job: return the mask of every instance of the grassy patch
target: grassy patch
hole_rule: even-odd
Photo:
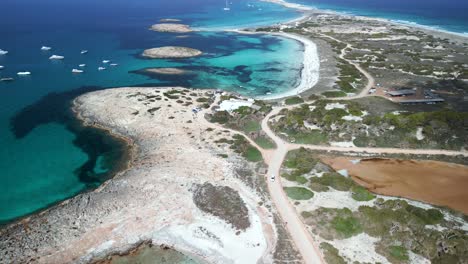
[[[318,159],[313,156],[307,149],[303,148],[299,148],[299,149],[288,152],[287,156],[286,157],[285,164],[287,168],[296,169],[303,171],[305,173],[310,172],[315,165],[317,164],[318,160]]]
[[[362,227],[358,219],[354,217],[352,213],[349,209],[345,208],[346,209],[342,209],[339,213],[338,216],[334,217],[332,221],[332,225],[336,232],[340,234],[346,238],[348,238],[354,235],[358,234],[362,232]]]
[[[253,120],[248,120],[244,125],[242,130],[246,132],[253,132],[261,130],[261,126],[260,125],[257,121]]]
[[[351,192],[352,190],[352,198],[357,201],[369,201],[375,199],[375,195],[374,195],[368,191],[368,190],[361,186],[353,186]]]
[[[296,200],[308,200],[312,198],[314,194],[309,190],[305,188],[301,187],[284,187],[284,189],[289,198]]]
[[[245,150],[244,156],[247,160],[253,162],[257,162],[262,160],[262,156],[259,150],[256,148],[252,146],[249,146],[246,151]]]
[[[323,250],[326,263],[331,264],[346,264],[346,262],[339,254],[339,253],[338,249],[337,249],[330,244],[325,242],[323,242],[320,244],[320,248]]]
[[[231,116],[230,115],[227,111],[216,111],[211,115],[210,122],[222,124],[224,124],[228,122]]]
[[[347,94],[345,92],[341,91],[330,91],[322,93],[322,95],[328,97],[328,98],[345,97]]]
[[[258,136],[254,141],[261,147],[265,149],[272,149],[276,148],[276,144],[273,142],[268,138],[263,136]]]
[[[315,177],[311,178],[311,182],[325,186],[331,187],[339,191],[349,191],[352,187],[356,185],[352,179],[343,176],[337,173],[324,173],[322,177]]]
[[[232,141],[220,139],[215,143],[222,143],[226,142],[231,144],[230,148],[234,150],[235,152],[240,154],[249,161],[254,162],[258,162],[262,160],[262,156],[259,150],[253,146],[241,135],[234,135]]]
[[[390,246],[388,250],[389,250],[389,255],[399,261],[408,261],[409,259],[408,253],[407,249],[401,246]]]
[[[330,190],[330,188],[329,187],[316,182],[312,182],[309,186],[310,189],[317,192],[325,192]]]
[[[326,135],[319,131],[310,131],[312,132],[291,134],[290,137],[294,139],[295,143],[302,144],[310,144],[315,145],[322,144],[328,142],[328,139]]]
[[[297,97],[291,97],[286,99],[285,102],[286,105],[291,105],[303,103],[305,101],[301,98],[296,96]]]

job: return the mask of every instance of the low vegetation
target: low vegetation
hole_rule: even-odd
[[[244,202],[237,191],[227,186],[215,186],[210,183],[205,183],[201,185],[197,185],[193,191],[193,200],[195,204],[199,209],[222,219],[233,226],[235,229],[244,230],[250,227],[250,222],[248,210]]]
[[[330,244],[325,242],[323,242],[320,244],[320,248],[322,249],[326,263],[331,264],[346,264],[346,262],[339,254],[339,253],[338,249],[337,249]]]
[[[267,113],[271,111],[271,106],[261,101],[255,101],[254,108],[245,106],[239,108],[231,113],[227,111],[215,111],[206,118],[211,122],[212,122],[221,124],[228,128],[243,132],[246,134],[261,147],[267,149],[271,149],[276,147],[275,143],[261,130],[261,122]],[[225,100],[231,99],[226,95]]]
[[[319,145],[325,145],[331,142],[351,142],[360,147],[380,147],[452,149],[457,150],[468,147],[468,112],[460,112],[449,110],[426,112],[415,111],[378,113],[367,103],[362,105],[360,101],[341,101],[318,100],[310,104],[303,104],[295,108],[282,110],[276,120],[271,122],[272,129],[279,135],[290,142]],[[333,104],[340,104],[339,108],[326,107]],[[367,101],[379,101],[375,98],[371,98]]]
[[[301,97],[295,96],[296,97],[291,97],[286,99],[285,102],[286,105],[291,105],[303,103],[304,101]]]
[[[284,189],[286,193],[291,199],[298,200],[308,200],[312,198],[314,194],[309,190],[305,188],[301,187],[284,187]]]
[[[374,206],[360,206],[356,212],[348,209],[320,208],[311,212],[303,212],[302,215],[307,223],[314,227],[316,232],[322,237],[328,240],[348,238],[360,233],[364,233],[381,239],[377,245],[377,252],[383,255],[396,264],[407,261],[409,250],[430,260],[434,263],[459,263],[468,257],[468,235],[459,228],[459,223],[444,219],[439,209],[425,209],[411,205],[403,200],[384,200],[380,198],[375,200]],[[447,229],[443,231],[426,228],[433,225],[443,226]]]

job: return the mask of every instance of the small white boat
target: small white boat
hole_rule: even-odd
[[[80,67],[82,68],[86,66],[86,64],[79,64],[79,68]]]
[[[64,58],[64,56],[57,55],[53,55],[48,58],[51,60],[63,60]]]
[[[88,50],[80,50],[82,51],[79,53],[84,54],[88,53]]]
[[[223,10],[228,11],[230,11],[230,9],[228,5],[228,1],[226,0],[226,5],[223,9]]]
[[[0,65],[0,70],[5,69],[3,68],[5,67]]]
[[[109,60],[103,60],[102,63],[105,64],[109,63],[111,61]]]
[[[111,62],[110,66],[114,67],[119,65],[116,63],[112,63]]]
[[[0,55],[5,55],[9,52],[8,51],[0,49]]]
[[[46,46],[42,46],[41,49],[43,51],[47,51],[51,50],[51,47]]]
[[[83,73],[83,70],[76,69],[72,69],[72,73]]]
[[[104,67],[98,67],[98,70],[101,71],[106,70],[106,68]]]
[[[0,81],[3,82],[9,82],[14,81],[14,79],[9,77],[5,78],[1,78]]]
[[[27,71],[23,72],[19,72],[16,74],[22,76],[31,75],[31,72]]]

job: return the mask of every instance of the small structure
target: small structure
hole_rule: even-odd
[[[404,89],[400,90],[390,91],[386,92],[387,94],[393,97],[399,97],[404,96],[415,95],[416,93],[417,92],[413,89]]]
[[[440,98],[432,98],[428,99],[416,99],[404,100],[398,102],[401,104],[430,104],[441,103],[445,101],[444,99]]]

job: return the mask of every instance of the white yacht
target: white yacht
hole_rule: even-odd
[[[3,82],[7,82],[14,81],[14,79],[9,77],[5,77],[7,78],[1,78],[0,81]]]
[[[23,76],[27,75],[31,75],[31,72],[27,71],[23,72],[18,72],[17,75]]]
[[[98,67],[98,70],[101,71],[106,70],[106,68],[104,67]]]
[[[109,60],[103,60],[102,63],[105,64],[109,63],[111,61]]]
[[[64,56],[57,55],[53,55],[48,58],[51,60],[63,60],[64,58]]]
[[[111,62],[110,66],[114,67],[119,65],[116,63],[112,63]]]
[[[80,50],[82,51],[79,53],[84,54],[88,53],[88,50]]]
[[[228,6],[228,1],[226,0],[226,5],[223,9],[223,10],[228,11],[230,11],[229,4]]]
[[[76,69],[72,69],[72,73],[83,73],[83,70]]]
[[[86,64],[79,64],[79,67],[82,68],[86,66]]]
[[[4,69],[4,66],[0,65],[0,70]]]
[[[51,47],[46,46],[42,46],[41,49],[43,51],[47,51],[51,50]]]
[[[5,55],[9,52],[8,51],[0,49],[0,55]]]

